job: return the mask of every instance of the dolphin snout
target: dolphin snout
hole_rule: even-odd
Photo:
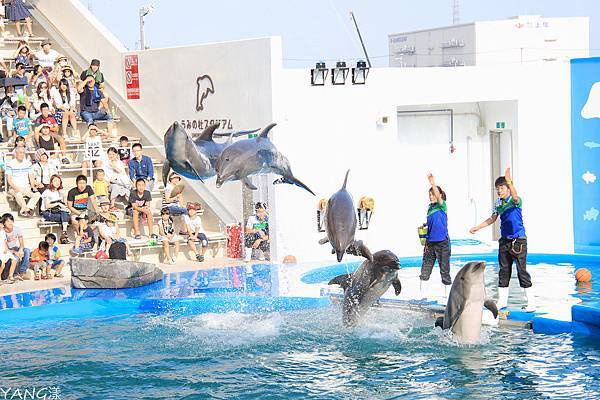
[[[223,180],[218,176],[216,180],[216,187],[219,188],[222,186],[223,182]]]
[[[486,265],[486,263],[484,262],[479,262],[475,267],[475,269],[485,269]]]

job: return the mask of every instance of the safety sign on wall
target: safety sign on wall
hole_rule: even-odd
[[[128,100],[135,99],[140,99],[139,71],[138,55],[134,54],[132,55],[126,55],[124,60],[125,68],[126,92],[127,98]]]

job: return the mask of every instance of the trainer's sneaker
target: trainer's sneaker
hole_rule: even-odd
[[[197,261],[202,262],[204,261],[204,256],[202,255],[198,255],[200,254],[196,255],[196,257]]]

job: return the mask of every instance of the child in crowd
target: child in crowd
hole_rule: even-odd
[[[25,106],[19,106],[17,116],[13,121],[13,125],[15,134],[14,138],[21,137],[25,138],[26,146],[33,149],[33,141],[34,133],[32,127],[32,123],[30,119],[26,116],[27,110]]]
[[[2,223],[0,223],[0,285],[5,284],[11,284],[15,283],[15,279],[13,277],[17,264],[16,260],[11,251],[9,251],[7,240],[7,236]]]
[[[103,169],[98,169],[95,174],[95,179],[93,183],[93,190],[96,196],[98,202],[101,204],[103,200],[109,198],[109,183],[105,179],[105,173]]]
[[[184,219],[186,234],[188,237],[188,245],[194,253],[196,258],[199,262],[203,262],[206,249],[208,246],[208,239],[204,232],[201,219],[198,213],[203,211],[202,206],[198,203],[191,203],[187,205],[188,215],[184,215]],[[198,250],[195,244],[197,240],[200,246],[200,250]]]
[[[158,239],[157,235],[153,233],[153,216],[151,206],[152,197],[150,192],[146,188],[146,181],[142,178],[136,179],[135,189],[130,192],[129,203],[125,213],[133,218],[133,227],[135,240],[139,240],[141,239],[139,222],[140,218],[145,218],[148,228],[149,234],[151,239]]]
[[[107,198],[103,198],[99,200],[99,204],[100,210],[93,218],[93,221],[90,221],[91,223],[93,222],[96,228],[98,228],[99,224],[103,224],[110,215],[111,214],[110,209],[110,202]]]
[[[173,190],[181,184],[181,176],[175,172],[172,172],[169,176],[168,181],[163,192],[162,201],[162,207],[170,210],[172,216],[178,216],[182,215],[187,214],[187,210],[184,206],[182,192],[178,190],[175,194]]]
[[[54,277],[59,278],[65,277],[63,276],[62,271],[65,265],[65,262],[62,258],[62,256],[59,248],[56,244],[56,235],[52,233],[48,233],[44,239],[49,245],[47,274],[50,278],[50,270],[55,270]]]
[[[104,153],[102,147],[102,137],[98,134],[99,130],[95,124],[90,123],[87,130],[82,137],[82,140],[85,140],[84,145],[84,159],[82,162],[82,174],[86,175],[87,168],[97,167],[98,168],[102,167],[104,157]]]
[[[427,212],[427,235],[423,255],[420,278],[421,293],[426,297],[429,279],[436,260],[438,261],[442,281],[445,291],[452,282],[450,275],[450,263],[449,263],[451,252],[448,230],[446,198],[446,194],[441,187],[436,185],[434,177],[431,173],[426,176],[431,186],[428,192],[430,203]]]
[[[163,208],[161,211],[161,218],[159,222],[159,232],[163,245],[163,258],[165,263],[171,264],[175,264],[179,253],[180,244],[178,235],[175,232],[174,223],[169,208]],[[172,255],[170,255],[170,244],[174,244],[174,251]]]
[[[30,259],[30,263],[29,268],[33,269],[34,273],[34,280],[40,280],[40,277],[45,280],[49,278],[50,267],[47,263],[48,259],[49,245],[46,241],[42,241],[38,243],[38,248],[34,250],[31,254]]]
[[[127,136],[121,136],[119,140],[120,144],[119,143],[118,154],[120,159],[123,163],[127,165],[130,159],[131,155],[131,150],[129,145],[129,141]]]
[[[76,219],[79,225],[79,229],[77,233],[75,244],[72,251],[76,255],[93,249],[95,244],[94,234],[91,228],[88,224],[89,220],[88,216],[86,214],[78,215]]]
[[[253,249],[259,249],[264,253],[259,258],[259,260],[265,260],[265,252],[268,256],[269,250],[269,230],[268,215],[266,209],[266,204],[262,202],[257,202],[255,206],[255,214],[249,217],[245,229],[245,245],[246,249],[245,256],[245,262],[251,261]]]
[[[109,213],[102,223],[98,223],[99,234],[102,239],[105,252],[109,253],[110,248],[113,243],[124,243],[126,247],[127,253],[130,257],[132,254],[129,245],[126,239],[121,236],[119,228],[117,223],[118,219],[116,214],[112,213]]]
[[[530,274],[526,271],[527,241],[522,214],[522,202],[512,181],[510,168],[506,168],[505,175],[495,180],[495,188],[498,196],[491,216],[479,225],[470,229],[470,233],[474,234],[481,229],[493,224],[500,215],[501,222],[498,258],[499,262],[499,299],[497,305],[498,309],[507,307],[509,288],[513,262],[516,262],[519,284],[524,290],[527,303],[526,311],[530,312],[535,311],[536,307],[533,297],[529,294],[529,289],[532,285]]]

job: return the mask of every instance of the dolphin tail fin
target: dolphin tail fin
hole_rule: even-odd
[[[327,285],[332,285],[336,284],[341,286],[344,290],[351,285],[351,278],[352,274],[343,274],[338,276],[337,276],[329,281]]]
[[[401,293],[402,287],[400,280],[397,278],[393,281],[392,282],[392,286],[393,286],[395,291],[395,295],[397,296]]]
[[[321,239],[320,239],[318,243],[321,245],[328,243],[329,241],[328,237],[326,237]]]
[[[261,139],[267,139],[268,137],[268,135],[271,129],[277,125],[276,123],[270,123],[272,124],[267,125],[259,135],[258,138]]]
[[[438,317],[435,322],[435,327],[439,327],[443,329],[443,319],[445,318],[441,317]]]
[[[257,190],[257,187],[251,182],[249,177],[243,177],[241,181],[246,187],[252,190]]]
[[[350,170],[351,169],[348,169],[345,176],[344,181],[342,188],[343,189],[341,190],[346,189],[347,182]]]
[[[360,241],[354,241],[349,247],[346,252],[349,254],[355,255],[360,257],[364,257],[368,259],[369,261],[373,262],[373,256],[371,252],[361,239]]]
[[[162,173],[163,184],[166,186],[168,182],[168,178],[170,170],[170,161],[167,159],[165,159],[163,163],[162,172]]]
[[[284,183],[291,184],[295,185],[307,191],[313,195],[314,196],[315,194],[311,189],[302,182],[290,174],[289,174],[282,175],[282,178],[276,180],[272,183],[275,184]]]
[[[484,303],[484,307],[490,311],[491,311],[495,319],[499,318],[498,317],[498,309],[495,302],[494,301],[490,299],[486,299],[486,300]]]

